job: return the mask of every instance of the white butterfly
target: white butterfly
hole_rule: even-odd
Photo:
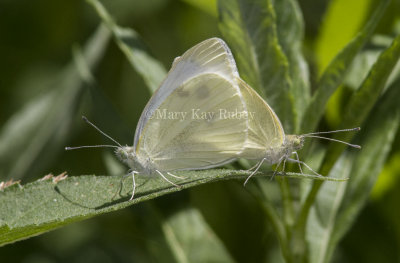
[[[218,38],[211,38],[196,45],[174,60],[172,67],[165,79],[146,105],[137,125],[133,146],[123,146],[101,131],[96,126],[85,119],[90,124],[117,144],[116,155],[131,168],[133,181],[132,199],[135,192],[135,174],[151,175],[156,174],[175,186],[176,184],[167,179],[166,175],[177,177],[170,172],[180,170],[190,170],[211,168],[225,164],[235,159],[243,150],[247,135],[248,120],[241,118],[221,118],[221,113],[232,112],[246,112],[247,110],[237,82],[239,76],[233,56],[224,41]],[[67,147],[67,149],[73,149],[86,147]]]
[[[301,149],[305,137],[327,138],[318,136],[314,133],[299,135],[285,135],[284,131],[278,117],[267,103],[250,87],[240,77],[232,53],[224,41],[218,38],[211,38],[196,45],[174,60],[172,67],[159,89],[152,96],[141,115],[136,129],[133,146],[123,146],[106,134],[85,118],[83,119],[119,146],[102,145],[94,146],[66,147],[68,150],[72,149],[94,147],[116,147],[116,156],[130,167],[133,180],[133,189],[131,199],[133,199],[135,191],[135,174],[151,175],[156,174],[175,186],[166,176],[179,177],[171,173],[172,171],[205,169],[223,165],[238,158],[255,159],[260,161],[253,173],[246,179],[245,184],[264,162],[280,165],[283,161],[283,168],[287,160],[303,164],[316,174],[306,163],[289,158],[293,154],[297,155],[296,150]],[[321,133],[327,133],[356,130],[357,128]],[[359,146],[346,143],[354,148]]]
[[[239,79],[239,86],[247,108],[248,112],[254,112],[253,118],[249,118],[248,125],[248,133],[244,151],[238,153],[240,158],[260,160],[261,161],[254,167],[255,169],[251,175],[245,180],[244,185],[255,174],[264,162],[271,164],[277,164],[276,170],[282,162],[284,172],[286,161],[298,163],[301,174],[302,173],[301,164],[305,166],[316,175],[321,176],[305,163],[299,160],[297,151],[303,147],[304,139],[308,137],[312,137],[340,142],[355,148],[361,148],[360,146],[351,144],[341,141],[325,137],[317,136],[317,134],[321,134],[352,131],[360,130],[360,128],[347,129],[332,131],[311,133],[300,135],[285,135],[281,122],[271,107],[243,80]],[[293,155],[297,156],[295,160],[289,157]]]

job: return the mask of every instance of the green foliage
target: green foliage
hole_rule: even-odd
[[[64,240],[68,235],[62,230],[78,228],[90,218],[91,225],[100,222],[97,231],[89,232],[96,237],[84,236],[84,231],[64,231],[76,234],[64,244],[80,242],[82,249],[63,248],[53,241],[45,259],[77,261],[83,254],[98,250],[88,243],[101,242],[101,256],[92,256],[92,262],[313,262],[354,262],[357,256],[348,252],[345,242],[357,220],[369,220],[358,216],[367,204],[370,193],[387,159],[398,157],[400,110],[398,99],[400,95],[400,75],[396,65],[400,58],[400,35],[394,24],[398,17],[387,15],[394,4],[388,0],[367,2],[353,15],[348,4],[343,1],[331,1],[319,36],[313,38],[304,33],[309,25],[305,24],[301,9],[307,15],[314,1],[276,0],[253,0],[185,1],[170,3],[162,0],[144,1],[140,10],[155,10],[147,18],[145,14],[128,20],[111,16],[112,4],[104,5],[98,0],[88,0],[86,5],[92,17],[91,26],[86,35],[92,35],[82,50],[75,44],[71,61],[54,75],[49,73],[45,81],[27,81],[27,88],[49,82],[40,94],[32,98],[2,125],[0,133],[0,180],[35,178],[32,183],[13,185],[0,190],[0,246],[59,229],[42,236],[3,247],[6,256],[26,260],[21,253],[12,252],[27,243],[38,247],[37,240]],[[241,75],[275,110],[287,133],[312,132],[327,126],[328,100],[343,111],[337,118],[337,129],[361,126],[361,132],[336,134],[333,138],[361,145],[362,150],[355,150],[338,143],[307,142],[300,154],[302,159],[325,177],[289,172],[272,180],[260,177],[272,174],[271,167],[265,167],[244,188],[240,183],[250,172],[242,170],[251,166],[245,159],[230,165],[227,169],[181,172],[180,189],[159,178],[137,177],[137,192],[134,200],[129,201],[133,183],[128,178],[120,179],[125,172],[110,154],[103,156],[108,176],[91,175],[71,176],[56,183],[53,179],[37,180],[38,176],[53,170],[59,171],[68,170],[69,175],[88,171],[92,174],[103,173],[99,158],[94,152],[74,153],[72,158],[60,153],[69,140],[79,145],[99,144],[97,139],[85,138],[77,139],[75,122],[81,109],[85,113],[92,108],[116,134],[132,134],[133,125],[115,123],[116,119],[136,121],[148,94],[155,91],[167,73],[163,61],[171,64],[172,58],[197,42],[182,43],[187,32],[179,32],[186,17],[179,12],[187,14],[200,13],[201,19],[220,29],[223,38],[232,50]],[[371,41],[383,24],[390,25],[390,44],[376,50]],[[382,211],[395,222],[398,217],[396,203],[393,199]],[[374,59],[357,70],[362,57],[368,56],[374,51]],[[351,27],[343,29],[342,16],[352,16]],[[363,254],[373,253],[363,249],[366,239],[358,238],[357,245]],[[400,243],[400,224],[393,223],[398,233],[391,233]],[[176,23],[176,28],[166,30],[161,22]],[[371,262],[380,256],[372,255],[359,257]],[[205,34],[193,26],[189,34]],[[95,239],[104,232],[106,242]],[[120,105],[127,102],[126,113]],[[119,25],[133,23],[133,28]],[[400,171],[387,168],[394,175]],[[112,35],[113,45],[107,46]],[[165,13],[158,10],[164,5]],[[215,4],[218,8],[216,21]]]
[[[85,176],[66,178],[57,182],[57,177],[45,178],[23,186],[15,184],[3,190],[0,207],[2,213],[0,229],[0,246],[43,233],[62,226],[98,215],[124,208],[130,205],[149,200],[163,195],[206,183],[220,180],[237,179],[250,174],[248,171],[224,170],[214,169],[207,171],[190,171],[184,173],[185,179],[179,180],[179,187],[175,187],[161,178],[148,178],[139,176],[136,180],[138,187],[133,200],[129,201],[133,188],[132,183],[123,183],[121,176]],[[301,175],[289,172],[288,177],[301,177],[313,179],[338,181],[334,178]]]
[[[115,23],[106,10],[97,0],[87,0],[94,7],[104,23],[113,34],[117,44],[128,60],[134,68],[143,78],[149,89],[153,92],[157,89],[159,85],[166,75],[166,71],[161,63],[148,55],[143,44],[139,38],[138,34],[133,30],[129,28],[122,28],[115,24]]]
[[[2,193],[0,209],[2,213],[1,222],[0,245],[10,243],[54,229],[67,224],[119,209],[169,193],[178,191],[196,185],[224,179],[237,178],[246,173],[226,170],[214,170],[206,172],[191,172],[185,173],[188,179],[180,180],[180,189],[159,178],[150,179],[141,177],[137,179],[138,188],[134,200],[128,202],[132,191],[132,183],[123,183],[121,176],[82,176],[65,179],[57,183],[53,179],[41,180],[22,186],[17,184],[5,189]]]
[[[109,39],[109,33],[104,27],[99,27],[92,39],[88,40],[88,45],[82,55],[77,49],[74,58],[59,74],[55,82],[56,88],[52,88],[49,92],[36,97],[18,112],[2,127],[0,146],[0,176],[4,179],[11,178],[18,179],[22,177],[40,163],[42,165],[46,165],[52,156],[65,141],[66,133],[70,130],[71,120],[76,117],[77,105],[85,88],[87,88],[91,81],[90,71],[97,66],[98,62],[103,55]],[[48,156],[41,155],[42,152],[46,152]]]
[[[356,142],[364,146],[360,153],[346,152],[342,155],[330,172],[330,176],[339,173],[352,179],[347,182],[342,184],[323,184],[316,198],[316,203],[313,207],[311,213],[311,219],[308,223],[308,236],[311,246],[311,262],[328,262],[332,255],[334,248],[350,227],[366,201],[381,169],[389,153],[400,119],[400,110],[396,105],[400,91],[396,84],[390,87],[380,101],[381,105],[376,105],[365,125]]]
[[[276,28],[275,12],[270,1],[252,1],[230,0],[228,1],[219,1],[220,22],[219,26],[224,38],[227,42],[235,55],[241,77],[265,98],[268,96],[268,101],[280,117],[284,126],[288,131],[292,131],[295,121],[295,114],[293,105],[294,101],[293,95],[290,93],[291,83],[287,58],[283,52],[278,40]]]
[[[381,1],[379,6],[375,12],[374,16],[348,45],[344,47],[342,51],[332,60],[328,68],[323,73],[318,83],[318,88],[314,94],[310,103],[307,107],[305,118],[302,123],[302,132],[311,132],[315,129],[323,114],[328,100],[334,92],[342,83],[346,74],[350,67],[351,63],[366,42],[368,41],[382,16],[389,2],[390,1]]]

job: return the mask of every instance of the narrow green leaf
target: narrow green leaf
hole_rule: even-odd
[[[365,132],[361,133],[359,141],[363,146],[362,151],[355,158],[351,172],[351,180],[349,180],[341,208],[337,216],[336,222],[330,242],[327,257],[328,262],[335,247],[352,225],[366,202],[381,170],[390,152],[392,144],[399,127],[400,121],[400,107],[397,100],[400,96],[400,79],[390,87],[390,88],[376,105],[372,115],[366,120]]]
[[[373,113],[368,119],[366,126],[358,138],[357,143],[363,144],[363,149],[358,154],[350,150],[343,154],[329,174],[331,177],[342,176],[350,176],[350,181],[340,184],[324,184],[319,191],[316,204],[311,211],[307,232],[308,240],[310,244],[311,262],[329,262],[338,243],[354,222],[358,214],[365,204],[373,186],[380,172],[389,153],[392,144],[400,123],[400,108],[398,104],[398,99],[400,95],[400,90],[398,87],[400,81],[396,81],[380,100]]]
[[[344,85],[354,90],[358,89],[361,85],[363,81],[367,76],[374,63],[375,63],[382,51],[388,48],[391,44],[393,40],[394,36],[384,35],[374,35],[369,42],[368,48],[366,48],[359,53],[354,59],[347,73],[344,81]],[[393,81],[400,73],[400,64],[398,64],[392,73],[387,83],[390,85]]]
[[[244,188],[242,182],[221,182],[197,189],[190,190],[190,204],[199,209],[210,226],[224,243],[226,247],[237,262],[265,262],[265,247],[268,246],[276,245],[276,238],[265,240],[265,235],[260,233],[264,233],[265,226],[270,227],[273,222],[269,220],[262,208],[263,206],[263,200],[257,201],[258,197],[254,198],[255,191],[254,191],[259,181],[265,182],[270,184],[272,189],[277,186],[275,180],[268,180],[268,178],[256,178],[250,180]]]
[[[361,86],[351,98],[345,111],[347,113],[342,122],[341,127],[352,127],[361,125],[365,120],[378,99],[382,90],[383,89],[388,78],[400,57],[400,35],[394,39],[391,46],[382,53],[370,71],[370,73]],[[321,187],[323,182],[314,182],[307,196],[297,221],[296,231],[302,235],[305,231],[305,225],[310,209],[314,202]],[[326,153],[320,173],[324,175],[328,174],[346,146],[338,143],[334,144],[332,142]],[[354,135],[354,133],[343,133],[333,138],[344,141],[350,141]]]
[[[318,194],[315,204],[310,211],[309,217],[307,222],[306,237],[309,249],[309,262],[314,263],[326,262],[325,261],[328,251],[330,250],[329,245],[337,214],[343,201],[344,195],[348,182],[344,183],[338,184],[323,184]],[[330,176],[352,176],[351,172],[352,162],[354,158],[349,154],[343,154],[339,160],[336,163],[331,172]]]
[[[131,195],[132,187],[132,180],[125,181],[121,187],[121,176],[83,176],[67,178],[55,184],[50,180],[40,180],[26,185],[20,188],[15,185],[6,189],[0,193],[0,246],[46,232],[61,226],[102,214],[124,208],[130,205],[155,198],[163,195],[206,183],[231,179],[244,179],[252,172],[248,171],[224,170],[215,169],[204,171],[189,171],[179,174],[187,178],[179,181],[180,188],[173,186],[160,177],[150,179],[138,176],[136,180],[137,186],[134,201],[128,201]],[[299,178],[299,174],[287,173],[285,177]],[[266,174],[256,173],[255,177],[265,175],[272,176],[273,172]],[[302,178],[315,179],[313,175],[307,176],[302,174]],[[336,180],[334,179],[320,176],[319,180]]]
[[[235,262],[221,241],[206,222],[200,211],[192,207],[185,208],[167,217],[155,206],[151,206],[153,214],[152,222],[154,223],[147,227],[154,228],[156,224],[160,226],[165,238],[165,242],[171,251],[174,257],[176,262],[188,263],[191,262]],[[158,257],[159,260],[164,261],[162,257]]]
[[[288,61],[279,43],[276,28],[276,19],[274,11],[270,1],[250,0],[251,1],[239,0],[222,0],[218,2],[219,10],[219,27],[225,39],[235,55],[241,77],[253,87],[260,95],[264,97],[280,118],[286,131],[292,132],[294,128],[295,118],[295,111],[293,103],[293,97],[290,93],[290,87],[292,84],[290,78]]]
[[[0,176],[3,178],[11,178],[18,179],[25,175],[28,171],[31,172],[38,168],[38,164],[44,166],[50,162],[53,156],[63,148],[61,146],[66,134],[70,129],[70,125],[75,115],[80,96],[90,82],[89,72],[95,68],[103,54],[108,42],[109,34],[105,28],[100,27],[88,42],[83,53],[79,55],[75,48],[75,60],[68,65],[57,78],[50,91],[34,99],[18,112],[11,117],[8,122],[4,125],[0,135]],[[81,56],[83,56],[87,64],[83,66]],[[79,67],[76,66],[76,62],[79,62]],[[46,155],[42,155],[41,152],[46,152]]]
[[[309,73],[308,66],[302,54],[302,47],[304,35],[304,24],[302,14],[300,8],[296,0],[281,0],[272,2],[276,13],[278,40],[289,62],[289,72],[292,83],[290,86],[292,94],[294,98],[295,110],[297,114],[296,132],[298,130],[300,124],[299,122],[302,118],[305,109],[309,102],[310,96],[310,92]]]
[[[157,197],[167,193],[173,192],[203,183],[224,179],[240,177],[240,173],[234,171],[212,170],[213,171],[190,172],[185,173],[188,179],[181,181],[182,188],[177,188],[160,178],[149,179],[137,177],[137,187],[136,196],[133,201],[129,202],[132,186],[131,180],[125,180],[119,195],[117,195],[121,181],[121,176],[81,176],[68,178],[55,184],[51,180],[37,181],[26,185],[21,188],[15,186],[6,189],[0,193],[0,217],[1,223],[0,244],[6,244],[51,230],[60,226],[108,212],[123,208],[130,205]]]
[[[149,54],[139,36],[133,29],[120,27],[115,22],[101,3],[97,0],[87,0],[90,5],[92,5],[104,23],[112,33],[117,44],[135,70],[141,75],[151,92],[154,92],[159,86],[166,75],[166,71],[163,65],[157,60],[151,56]]]
[[[347,72],[350,67],[351,63],[357,54],[369,39],[377,25],[383,15],[390,0],[382,0],[372,16],[366,25],[348,45],[335,57],[326,69],[318,82],[317,89],[313,95],[304,115],[301,125],[301,132],[305,133],[314,131],[318,124],[325,110],[325,107],[329,99],[334,92],[341,84],[345,78]]]
[[[379,98],[392,71],[396,65],[400,58],[400,34],[393,41],[390,47],[383,51],[372,68],[369,74],[361,86],[350,99],[345,111],[346,113],[339,128],[359,126],[363,123]],[[345,147],[343,144],[331,144],[327,152],[323,167],[321,169],[322,174],[327,174],[330,168],[339,156]],[[354,135],[354,133],[341,133],[343,134],[338,134],[333,138],[349,142]]]

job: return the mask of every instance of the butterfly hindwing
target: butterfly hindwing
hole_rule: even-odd
[[[265,156],[266,150],[280,147],[284,143],[285,137],[284,131],[278,117],[269,105],[250,87],[243,80],[239,79],[238,81],[240,90],[243,97],[249,113],[248,132],[248,137],[246,142],[245,149],[241,154],[241,158],[252,159],[260,159],[260,156]]]

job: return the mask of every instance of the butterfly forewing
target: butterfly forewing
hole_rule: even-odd
[[[143,134],[139,140],[137,151],[138,158],[150,158],[155,165],[162,171],[168,171],[184,169],[201,169],[213,167],[228,162],[236,157],[243,149],[247,133],[247,118],[243,113],[247,112],[238,88],[234,83],[222,77],[218,74],[202,74],[189,80],[173,91],[156,110],[153,116],[149,118],[143,130]]]
[[[229,49],[221,39],[217,38],[211,38],[200,43],[185,52],[182,56],[175,59],[171,69],[159,88],[154,94],[146,106],[140,118],[136,129],[134,141],[134,147],[136,150],[139,139],[143,132],[143,129],[149,119],[148,116],[151,116],[160,106],[167,97],[171,95],[172,92],[193,77],[197,77],[203,74],[212,73],[217,74],[228,80],[233,80],[239,76],[234,59]]]

